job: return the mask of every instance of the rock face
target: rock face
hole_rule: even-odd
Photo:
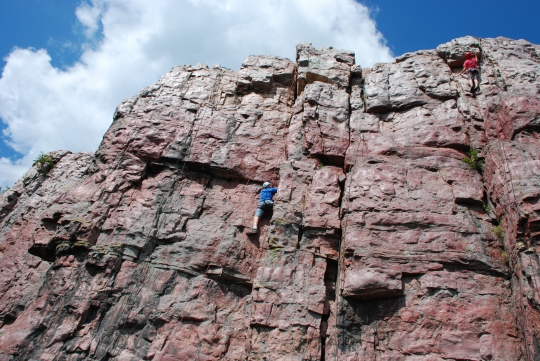
[[[439,46],[436,50],[404,54],[393,62],[364,69],[354,63],[354,52],[298,44],[296,63],[279,57],[249,56],[238,72],[202,65],[176,67],[154,84],[117,107],[112,124],[95,154],[56,151],[50,155],[57,164],[47,173],[37,164],[0,198],[0,360],[114,360],[118,361],[225,360],[430,360],[539,360],[540,352],[540,47],[522,40],[465,38]],[[247,235],[257,203],[258,191],[265,180],[279,187],[273,212],[264,216],[258,234]],[[458,75],[465,51],[481,51],[481,93],[470,94],[467,79]],[[486,167],[482,167],[468,151],[477,150]]]

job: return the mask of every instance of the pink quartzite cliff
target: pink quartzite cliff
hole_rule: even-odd
[[[272,56],[248,56],[238,73],[218,66],[179,66],[117,108],[113,122],[96,153],[52,152],[55,166],[48,172],[37,164],[0,198],[0,360],[62,361],[217,360],[315,361],[406,360],[411,361],[462,360],[540,361],[540,54],[540,46],[504,38],[480,39],[464,37],[442,45],[435,50],[408,53],[389,63],[362,70],[349,51],[298,44],[296,62]],[[257,191],[265,180],[279,188],[273,212],[262,219],[260,233],[246,235],[257,204]],[[474,97],[465,78],[458,75],[466,51],[481,51],[481,92]],[[469,150],[477,151],[484,165],[475,161]]]

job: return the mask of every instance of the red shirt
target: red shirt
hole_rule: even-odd
[[[477,69],[478,67],[478,66],[477,62],[475,58],[472,58],[465,61],[464,64],[465,69],[469,70],[470,69]]]

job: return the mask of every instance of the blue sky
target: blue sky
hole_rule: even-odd
[[[2,69],[5,64],[4,57],[9,54],[14,47],[26,48],[31,47],[48,49],[52,57],[52,65],[59,67],[73,63],[81,50],[76,47],[82,40],[82,29],[77,23],[75,12],[78,2],[71,0],[0,0],[0,34],[6,34],[0,38],[0,54],[2,58]],[[74,44],[69,47],[69,43]]]
[[[75,12],[78,2],[62,0],[0,0],[0,34],[4,34],[0,39],[0,55],[2,59],[0,65],[2,70],[6,64],[5,57],[11,52],[14,47],[25,48],[47,49],[52,59],[51,64],[56,67],[62,68],[75,62],[80,54],[80,44],[83,39],[81,28],[77,23]],[[6,138],[0,134],[0,157],[7,157],[13,159],[21,157],[22,155],[6,144]],[[5,122],[0,122],[0,130],[4,130],[6,126]]]
[[[515,39],[524,39],[536,44],[540,44],[540,29],[539,25],[540,7],[540,0],[517,0],[513,1],[491,0],[469,1],[417,0],[366,0],[362,2],[371,9],[379,30],[385,37],[390,48],[396,56],[408,52],[425,49],[432,49],[440,44],[455,38],[468,35],[485,38],[502,36]]]
[[[443,0],[365,0],[360,2],[371,8],[371,13],[394,55],[417,50],[433,48],[442,43],[459,36],[472,35],[478,37],[489,37],[504,36],[517,39],[523,38],[533,43],[540,44],[540,29],[538,17],[540,16],[540,0],[519,0],[511,2],[498,0],[471,2],[456,1],[447,6]],[[75,15],[75,9],[82,1],[66,0],[1,0],[0,5],[0,33],[9,35],[0,37],[0,54],[3,59],[15,47],[25,48],[30,47],[47,49],[52,58],[52,65],[58,67],[69,65],[78,59],[81,50],[80,45],[83,40],[82,30]],[[6,63],[2,60],[2,68]]]
[[[434,48],[438,45],[460,36],[523,38],[540,45],[540,32],[537,18],[540,13],[540,0],[506,2],[495,0],[474,2],[433,0],[361,0],[368,10],[350,0],[207,0],[203,1],[185,0],[0,0],[0,48],[2,75],[0,84],[0,187],[11,184],[28,168],[39,153],[59,149],[94,151],[110,123],[115,106],[145,86],[154,82],[174,65],[202,62],[211,65],[218,63],[236,69],[248,54],[270,54],[294,58],[294,44],[306,40],[317,46],[333,46],[356,51],[358,63],[365,66],[411,51]]]

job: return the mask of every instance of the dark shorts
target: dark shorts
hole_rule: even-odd
[[[258,207],[255,214],[255,217],[262,217],[262,216],[266,210],[268,210],[272,209],[274,202],[271,200],[267,200],[259,202]]]
[[[467,70],[468,75],[468,79],[471,80],[475,80],[473,79],[479,80],[479,74],[480,76],[479,69],[475,68],[472,68]]]

